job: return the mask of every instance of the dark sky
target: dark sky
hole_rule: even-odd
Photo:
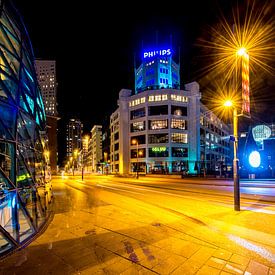
[[[135,52],[138,59],[141,53],[142,40],[145,46],[154,43],[157,36],[159,43],[167,41],[172,37],[173,48],[177,51],[180,46],[181,60],[181,84],[195,80],[200,83],[200,77],[198,72],[202,65],[200,49],[195,45],[199,37],[207,38],[209,26],[215,24],[219,21],[221,12],[226,16],[231,13],[231,8],[237,5],[237,0],[203,0],[182,1],[180,6],[176,1],[168,1],[164,3],[148,1],[127,1],[119,2],[97,1],[96,6],[91,1],[63,1],[49,0],[45,1],[29,0],[13,0],[22,15],[30,36],[36,58],[56,59],[57,63],[58,99],[58,111],[60,115],[60,141],[65,144],[64,127],[68,118],[77,117],[83,120],[85,132],[89,131],[94,124],[102,124],[103,120],[108,120],[111,113],[115,110],[119,91],[122,88],[134,89],[134,74],[133,61]],[[61,146],[61,158],[64,151]]]

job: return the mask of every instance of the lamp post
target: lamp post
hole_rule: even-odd
[[[234,210],[236,211],[240,211],[240,192],[239,173],[239,168],[238,149],[238,116],[236,107],[234,107],[232,101],[230,100],[226,100],[224,104],[225,107],[231,107],[233,106],[233,134],[234,150],[233,169],[234,190]]]
[[[74,149],[73,155],[74,153],[73,158],[73,176],[74,176],[75,162],[76,162],[75,159],[77,160],[78,153],[78,149],[76,149],[75,151]]]
[[[139,169],[138,160],[138,153],[139,155],[138,150],[138,140],[137,139],[133,139],[132,142],[133,145],[137,144],[136,145],[136,157],[137,155],[136,160],[137,158],[136,163],[136,178],[138,179],[139,178],[138,169],[139,171],[138,167]]]

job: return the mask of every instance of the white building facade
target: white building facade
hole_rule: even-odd
[[[217,170],[221,168],[214,166],[218,163],[229,163],[229,143],[222,138],[229,135],[229,128],[200,102],[200,97],[199,84],[195,82],[185,85],[185,90],[167,89],[149,90],[133,95],[131,90],[121,90],[119,95],[118,104],[118,109],[111,115],[110,122],[111,141],[110,144],[111,168],[113,173],[127,174],[133,173],[137,170],[142,173],[176,173],[186,170],[190,173],[195,174],[199,173],[202,168]],[[202,145],[206,143],[207,147],[202,151]],[[204,136],[201,135],[202,129],[204,130]],[[213,123],[207,123],[208,119]]]
[[[180,173],[187,170],[190,174],[197,174],[212,168],[206,161],[214,159],[221,167],[229,160],[229,144],[223,138],[229,135],[229,128],[200,102],[201,96],[199,85],[196,81],[185,85],[184,89],[180,89],[180,66],[172,59],[173,51],[170,47],[143,52],[141,64],[135,70],[135,91],[123,89],[119,92],[118,109],[110,116],[110,149],[111,169],[113,173],[128,174],[138,171],[142,173]],[[207,141],[209,146],[202,151],[202,147]],[[213,164],[215,170],[220,168]],[[210,118],[211,122],[206,123]]]

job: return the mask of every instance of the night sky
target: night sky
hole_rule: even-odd
[[[57,63],[57,75],[58,87],[57,91],[58,111],[61,118],[59,127],[60,159],[64,157],[65,147],[65,125],[68,119],[73,117],[80,118],[84,124],[84,132],[88,132],[94,124],[102,124],[103,121],[108,122],[110,114],[115,110],[119,91],[123,88],[134,89],[134,55],[138,64],[143,44],[144,47],[152,45],[158,41],[159,45],[164,45],[172,41],[173,48],[178,56],[180,48],[181,76],[181,88],[184,83],[197,80],[200,84],[203,98],[206,83],[199,70],[205,65],[201,49],[195,45],[200,37],[207,38],[210,26],[218,23],[222,12],[226,16],[231,14],[231,8],[242,2],[233,0],[182,1],[180,5],[173,1],[164,3],[147,1],[142,2],[138,1],[126,3],[99,1],[94,6],[92,1],[61,1],[51,0],[43,1],[13,0],[22,15],[31,39],[36,58],[55,59]],[[275,120],[275,89],[274,77],[264,77],[265,86],[258,87],[258,92],[263,94],[260,107],[255,111],[263,113],[269,110],[269,120]],[[269,97],[272,93],[273,97]]]

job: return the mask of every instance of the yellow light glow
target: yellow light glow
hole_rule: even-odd
[[[137,144],[137,140],[135,139],[133,139],[132,142],[133,145]]]
[[[226,100],[223,105],[226,107],[232,107],[233,105],[233,104],[232,100]]]
[[[212,39],[200,39],[198,46],[203,47],[206,52],[205,56],[209,59],[209,55],[212,59],[207,66],[203,68],[203,73],[209,77],[210,71],[214,77],[221,74],[226,82],[236,75],[236,70],[241,70],[241,63],[237,60],[236,55],[249,60],[250,64],[250,70],[254,72],[259,70],[267,72],[271,75],[275,75],[273,63],[274,57],[274,48],[275,34],[274,30],[275,24],[274,15],[271,13],[272,7],[267,0],[264,5],[258,6],[255,1],[247,1],[246,10],[244,13],[240,11],[239,7],[233,8],[232,19],[233,23],[222,15],[221,21],[216,26],[211,28],[211,33]]]
[[[242,47],[237,50],[237,54],[240,56],[243,56],[246,52],[246,48]]]

